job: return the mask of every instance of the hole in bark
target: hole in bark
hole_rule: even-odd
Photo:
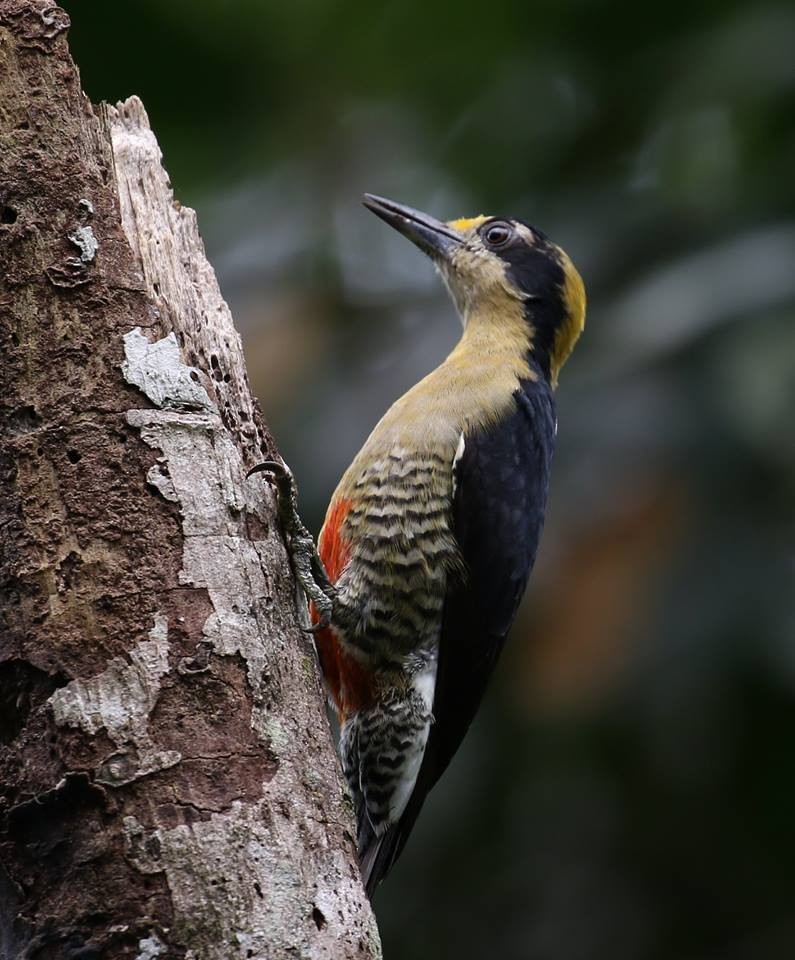
[[[11,415],[9,426],[12,433],[17,434],[25,433],[34,430],[40,426],[42,419],[33,405],[26,405],[19,408]]]
[[[312,918],[318,930],[322,930],[326,925],[326,920],[325,916],[321,910],[315,906],[312,911]]]
[[[62,674],[50,675],[23,660],[12,659],[0,664],[0,743],[11,743],[23,728],[31,711],[45,701],[54,691],[68,682]]]
[[[265,899],[260,885],[258,881],[254,881],[254,887],[255,891],[260,899]]]
[[[199,377],[198,373],[194,370],[195,371],[191,371],[190,375],[191,379],[195,381],[195,382],[199,382]]]
[[[17,212],[12,206],[4,205],[0,211],[0,221],[4,224],[12,224],[16,222],[17,218]]]
[[[85,916],[85,921],[92,926],[97,926],[101,924],[105,924],[110,920],[109,915],[102,912],[93,912],[95,913],[90,913]]]
[[[74,464],[81,460],[81,454],[77,451],[73,449],[67,450],[67,457],[70,462]]]
[[[17,804],[7,815],[15,842],[22,848],[27,848],[39,860],[53,856],[58,858],[60,852],[74,847],[76,837],[85,836],[86,823],[93,821],[107,798],[102,790],[90,782],[88,774],[69,772],[56,787],[25,802]],[[47,956],[65,956],[61,952]]]

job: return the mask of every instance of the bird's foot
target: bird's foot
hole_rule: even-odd
[[[317,612],[318,620],[307,632],[316,632],[328,626],[331,621],[334,605],[335,591],[317,551],[313,538],[303,523],[298,512],[297,485],[292,473],[286,464],[275,461],[264,461],[247,472],[247,478],[257,473],[269,474],[277,490],[278,515],[282,528],[286,535],[286,544],[296,578]]]

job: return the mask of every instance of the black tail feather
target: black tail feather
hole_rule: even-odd
[[[366,816],[358,821],[358,850],[362,879],[368,898],[372,901],[377,886],[389,872],[401,853],[418,817],[429,788],[422,783],[418,783],[400,820],[379,836],[373,830]]]
[[[372,900],[377,886],[390,870],[402,846],[401,840],[400,823],[389,828],[379,837],[370,828],[369,835],[364,846],[360,846],[360,867],[362,875],[362,879],[368,898]]]

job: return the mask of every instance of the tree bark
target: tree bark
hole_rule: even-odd
[[[83,94],[66,44],[67,14],[44,0],[0,0],[0,684],[0,957],[38,960],[106,958],[369,958],[381,956],[377,930],[358,877],[351,810],[331,743],[312,645],[301,631],[295,592],[269,487],[260,479],[244,480],[245,469],[276,451],[249,390],[239,338],[204,253],[194,213],[174,201],[143,106],[137,99],[95,111]]]

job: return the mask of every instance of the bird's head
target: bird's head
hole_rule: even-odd
[[[432,259],[448,287],[465,326],[473,317],[498,329],[501,324],[516,323],[518,316],[527,326],[529,347],[535,361],[554,386],[559,372],[583,329],[585,317],[585,291],[581,277],[566,253],[539,231],[519,220],[484,216],[442,222],[422,212],[367,193],[363,203],[374,213],[409,239]]]

